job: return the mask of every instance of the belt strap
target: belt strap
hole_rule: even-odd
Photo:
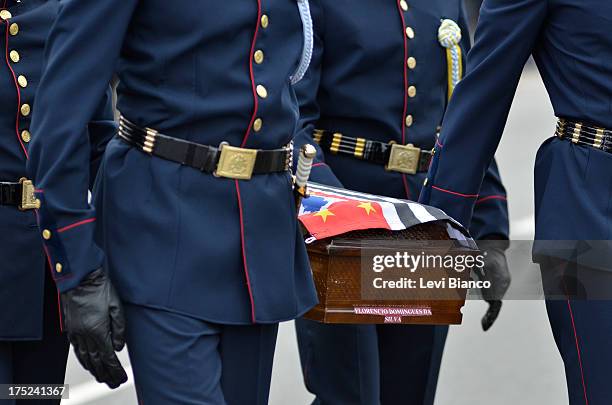
[[[0,205],[17,206],[21,203],[22,191],[22,186],[20,183],[8,182],[0,182]]]
[[[559,138],[569,140],[573,143],[592,147],[612,154],[612,130],[584,123],[563,118],[559,118],[556,129],[555,135]]]
[[[15,206],[21,210],[40,209],[40,200],[36,199],[34,192],[35,192],[33,182],[23,177],[19,182],[0,182],[0,205],[9,206]]]
[[[314,140],[324,149],[334,154],[340,154],[349,155],[355,158],[379,164],[384,165],[387,170],[399,172],[407,174],[415,174],[418,172],[428,172],[430,162],[433,155],[433,151],[423,150],[410,144],[406,145],[401,145],[394,143],[386,143],[360,138],[351,137],[341,133],[317,129],[313,135]]]
[[[222,177],[247,180],[256,175],[287,171],[291,168],[292,148],[291,144],[284,148],[272,150],[259,150],[234,147],[224,143],[217,147],[203,145],[164,135],[152,129],[138,127],[121,115],[118,136],[127,143],[147,154],[171,161]]]

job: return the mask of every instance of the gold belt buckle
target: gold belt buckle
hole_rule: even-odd
[[[411,144],[406,145],[392,144],[391,147],[391,151],[389,161],[386,167],[385,167],[387,171],[393,171],[412,175],[417,173],[419,164],[421,149]]]
[[[219,147],[221,154],[214,176],[233,179],[244,180],[250,180],[252,176],[257,155],[257,150],[235,147],[231,146],[224,141]]]
[[[22,187],[22,192],[21,203],[18,208],[23,211],[33,209],[39,209],[41,205],[40,201],[35,195],[35,189],[34,185],[32,181],[22,177],[19,181]]]

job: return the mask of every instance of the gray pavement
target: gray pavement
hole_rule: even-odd
[[[451,328],[445,352],[435,405],[567,405],[563,367],[549,328],[543,301],[520,301],[506,302],[499,320],[492,330],[486,333],[481,331],[479,321],[487,306],[481,302],[470,301],[465,307],[463,325]],[[531,239],[533,235],[533,168],[535,155],[539,144],[553,133],[555,122],[547,95],[535,70],[527,70],[522,78],[504,137],[497,156],[501,172],[508,190],[513,239]],[[302,384],[294,330],[291,322],[281,325],[277,348],[270,400],[271,405],[306,405],[313,399]],[[136,405],[132,382],[113,392],[93,382],[80,368],[72,357],[67,375],[67,383],[71,384],[71,399],[64,401],[64,405]],[[538,274],[533,272],[533,283],[539,283]],[[124,365],[129,363],[123,352]],[[478,116],[465,118],[478,120]]]

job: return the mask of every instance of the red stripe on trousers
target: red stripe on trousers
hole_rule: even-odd
[[[566,296],[567,300],[567,304],[571,320],[572,326],[578,358],[580,370],[582,384],[585,402],[585,405],[589,404],[587,393],[582,361],[580,348],[578,336],[574,318],[573,311],[571,305],[570,298]]]

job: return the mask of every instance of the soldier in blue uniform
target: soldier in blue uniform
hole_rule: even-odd
[[[327,1],[318,0],[310,2],[315,30],[315,49],[311,66],[305,78],[297,87],[302,116],[296,146],[317,141],[318,159],[310,176],[313,181],[391,197],[414,200],[418,199],[448,99],[461,75],[463,56],[471,45],[460,0],[398,0],[377,4],[344,0]],[[428,404],[433,400],[447,327],[392,325],[325,325],[306,320],[297,320],[297,330],[306,387],[317,396],[314,404]],[[486,191],[479,201],[476,221],[471,230],[476,238],[508,239],[508,221],[505,191],[493,162],[487,178]],[[502,273],[506,269],[503,251],[490,252]]]
[[[549,319],[558,348],[564,361],[570,401],[572,405],[592,405],[609,404],[612,393],[609,377],[612,369],[612,347],[611,254],[608,242],[612,235],[610,193],[612,182],[612,64],[612,39],[609,30],[612,19],[612,2],[593,0],[484,0],[476,35],[476,42],[469,56],[467,74],[456,90],[444,121],[443,129],[421,201],[442,208],[465,225],[470,225],[475,203],[480,199],[482,178],[500,140],[524,64],[533,55],[549,94],[559,123],[555,135],[544,142],[538,151],[535,167],[535,194],[536,242],[534,246],[534,259],[541,264]],[[575,285],[578,273],[582,285]]]
[[[2,60],[0,64],[0,190],[0,255],[3,261],[0,271],[0,371],[0,384],[63,384],[69,343],[61,329],[57,292],[46,261],[40,235],[37,229],[35,211],[39,203],[35,198],[33,185],[26,175],[26,162],[31,152],[30,144],[41,134],[31,129],[32,114],[37,105],[36,93],[43,66],[43,56],[46,38],[58,12],[59,4],[58,0],[33,0],[22,2],[11,0],[0,0],[0,17]],[[84,138],[90,137],[90,146],[84,159],[83,177],[86,189],[92,182],[105,146],[115,132],[109,91],[106,95],[102,93],[96,101],[97,108],[91,117],[89,125],[84,124],[79,131]],[[60,400],[48,400],[39,403],[57,404]]]
[[[38,92],[39,104],[32,128],[46,135],[33,141],[29,166],[42,201],[39,222],[65,309],[70,316],[65,325],[83,364],[100,380],[115,386],[125,379],[113,351],[116,330],[112,320],[120,318],[121,309],[113,303],[108,273],[122,301],[126,320],[126,336],[139,400],[145,404],[267,404],[278,323],[300,316],[315,304],[316,297],[302,236],[298,227],[290,170],[293,139],[299,113],[293,86],[304,75],[312,50],[312,28],[306,0],[145,1],[129,0],[84,1],[62,0],[59,17],[49,39],[47,66]],[[117,105],[121,115],[119,135],[109,143],[98,177],[92,205],[88,203],[83,170],[88,144],[78,131],[93,115],[95,104],[116,69],[119,80]]]

